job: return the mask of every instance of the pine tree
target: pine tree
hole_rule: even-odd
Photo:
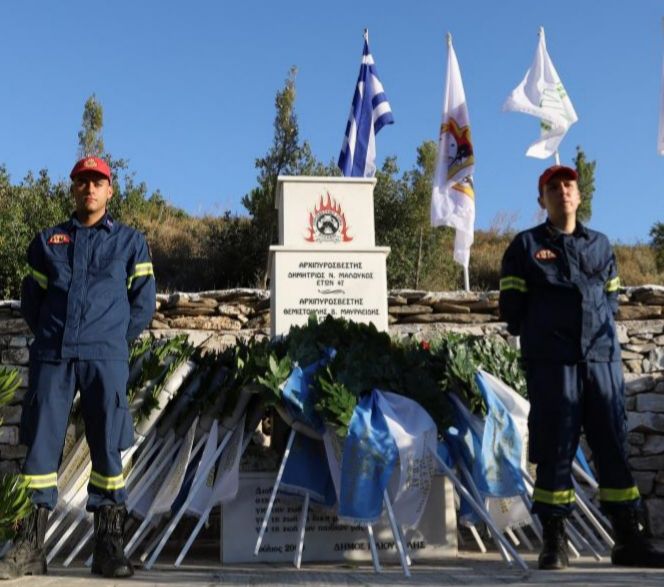
[[[581,198],[580,206],[577,211],[577,217],[581,222],[585,223],[589,221],[592,215],[592,201],[595,190],[595,173],[596,161],[588,161],[584,152],[580,146],[576,147],[577,152],[574,163],[578,176],[578,185]]]
[[[96,98],[94,93],[85,102],[82,120],[82,127],[78,134],[79,147],[78,150],[78,158],[90,156],[102,157],[104,154],[104,143],[102,134],[103,126],[103,108],[100,102]]]
[[[264,157],[256,159],[255,164],[258,171],[258,186],[242,198],[242,204],[250,214],[252,225],[255,231],[255,265],[257,272],[257,279],[264,288],[267,280],[267,258],[269,246],[275,243],[278,235],[276,202],[277,179],[279,175],[328,175],[339,174],[330,166],[326,166],[317,161],[311,152],[309,144],[305,141],[301,143],[299,137],[299,128],[295,108],[296,89],[295,84],[297,68],[292,66],[283,87],[275,96],[276,115],[274,121],[274,133],[272,145]]]

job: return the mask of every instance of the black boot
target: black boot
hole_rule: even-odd
[[[92,573],[111,578],[131,577],[134,571],[130,561],[124,556],[124,527],[127,511],[124,505],[104,506],[94,512],[94,545],[92,567]]]
[[[27,575],[44,575],[48,572],[44,547],[44,542],[49,510],[43,506],[34,506],[29,515],[19,521],[18,531],[11,547],[0,563],[0,579],[12,579]]]
[[[548,570],[558,570],[566,568],[569,564],[565,530],[565,516],[540,516],[543,529],[543,547],[538,559],[538,563],[539,569]]]
[[[657,568],[664,568],[664,553],[657,550],[646,536],[640,524],[640,512],[637,508],[625,507],[609,515],[614,532],[615,545],[612,549],[611,556],[612,565]]]

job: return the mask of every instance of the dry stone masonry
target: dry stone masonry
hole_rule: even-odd
[[[644,286],[621,290],[618,328],[627,385],[626,402],[630,460],[640,490],[645,499],[650,527],[654,535],[664,538],[664,286]],[[159,338],[186,332],[193,344],[216,349],[221,349],[255,335],[268,337],[270,330],[270,292],[251,288],[193,293],[159,294],[157,311],[150,326],[150,333]],[[499,336],[514,344],[498,316],[498,292],[432,292],[409,290],[394,290],[388,294],[388,313],[391,334],[398,337],[411,336],[425,340],[447,331],[484,336]],[[20,315],[18,301],[0,302],[0,364],[20,369],[23,382],[13,404],[0,409],[0,472],[18,472],[20,461],[25,455],[25,447],[19,445],[18,426],[28,373],[28,346],[31,340],[30,331]]]

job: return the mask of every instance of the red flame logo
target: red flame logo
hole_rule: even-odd
[[[315,242],[316,229],[315,224],[316,218],[323,214],[328,213],[334,215],[339,222],[339,230],[342,242],[350,242],[354,238],[348,235],[348,226],[343,212],[341,207],[331,196],[328,191],[326,202],[321,194],[319,204],[313,211],[309,213],[309,227],[307,228],[308,234],[304,239],[309,242]]]

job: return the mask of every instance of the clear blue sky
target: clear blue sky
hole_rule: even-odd
[[[561,160],[570,164],[577,144],[598,162],[592,226],[608,233],[612,241],[647,242],[649,229],[656,220],[664,221],[664,158],[656,155],[656,137],[661,88],[664,4],[655,0],[621,1],[559,0],[553,3],[525,0],[446,2],[439,0],[302,1],[126,0],[110,2],[26,0],[0,3],[2,84],[0,95],[0,158],[16,181],[28,171],[47,168],[53,178],[66,177],[75,159],[83,103],[94,91],[104,107],[106,148],[116,157],[127,158],[138,179],[193,214],[243,212],[239,199],[255,185],[254,159],[263,155],[271,144],[275,92],[281,88],[291,64],[298,67],[296,108],[301,133],[321,161],[338,157],[359,66],[364,26],[370,29],[370,44],[397,123],[382,130],[377,139],[378,164],[388,155],[396,155],[402,171],[414,166],[417,145],[438,135],[446,60],[445,33],[452,32],[466,90],[477,161],[475,180],[478,229],[488,229],[497,215],[516,216],[515,228],[531,226],[536,214],[536,178],[547,163],[523,155],[539,131],[536,118],[501,111],[501,104],[532,63],[540,24],[545,27],[549,52],[580,118],[562,143]]]

